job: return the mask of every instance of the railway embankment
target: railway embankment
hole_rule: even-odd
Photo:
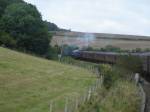
[[[90,99],[79,106],[79,112],[84,112],[91,111],[96,112],[94,111],[100,112],[98,111],[107,112],[130,112],[145,112],[146,98],[145,92],[141,83],[138,87],[135,83],[133,79],[134,75],[132,73],[132,75],[126,71],[121,69],[116,66],[113,66],[113,67],[106,64],[100,64],[100,65],[96,67],[99,67],[99,74],[103,76],[104,76],[103,85],[103,86],[99,89],[93,94],[92,94]],[[79,64],[80,61],[69,58],[67,58],[63,61],[73,64],[74,63]],[[82,63],[89,63],[87,62],[81,61],[83,62]],[[81,66],[83,64],[80,64],[80,65]]]

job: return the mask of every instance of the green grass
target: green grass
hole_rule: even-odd
[[[55,102],[55,106],[58,110],[62,111],[62,109],[64,105],[64,101],[66,97],[72,97],[72,98],[80,95],[89,86],[94,83],[96,79],[94,75],[86,70],[81,68],[62,64],[58,63],[59,62],[50,61],[40,58],[35,57],[3,48],[0,47],[0,112],[49,112],[49,107],[50,101],[54,101]]]
[[[109,111],[114,112],[139,112],[140,108],[140,104],[141,98],[140,98],[138,89],[136,85],[135,84],[128,81],[118,81],[118,83],[111,89],[109,93],[101,103],[100,108],[101,112],[111,112]]]
[[[112,67],[112,66],[104,64],[105,65],[100,65],[101,74],[104,76],[103,85],[102,87],[98,88],[96,92],[92,94],[92,96],[90,100],[86,102],[82,106],[81,104],[78,112],[139,112],[140,108],[141,101],[141,97],[139,93],[139,89],[137,85],[136,85],[134,81],[131,81],[131,75],[127,75],[128,71],[125,70],[121,70],[119,67],[115,66]]]
[[[140,108],[141,97],[139,95],[138,87],[135,85],[136,84],[128,81],[122,80],[120,81],[118,81],[109,91],[104,88],[100,88],[92,97],[89,102],[87,102],[83,105],[80,107],[78,112],[139,112]]]

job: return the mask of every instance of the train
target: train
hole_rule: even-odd
[[[78,59],[89,61],[99,63],[105,63],[112,64],[116,64],[120,56],[124,56],[128,55],[135,56],[140,58],[142,62],[142,70],[144,74],[149,75],[150,73],[150,52],[136,53],[125,53],[109,52],[102,52],[90,51],[78,50],[74,50],[72,53],[72,57]]]

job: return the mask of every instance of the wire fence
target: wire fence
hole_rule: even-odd
[[[51,101],[49,107],[50,105],[49,109],[50,107],[50,112],[76,112],[80,106],[84,104],[85,102],[89,101],[92,95],[95,94],[96,90],[101,87],[102,87],[103,82],[103,78],[102,76],[96,80],[95,84],[94,84],[87,89],[83,94],[79,96],[74,98],[68,97],[67,96],[65,100],[64,103],[65,101],[64,109],[63,109],[59,111],[59,110],[55,108],[55,103],[56,105],[55,101]]]
[[[99,64],[88,62],[77,60],[74,59],[69,57],[65,57],[61,59],[60,62],[64,64],[67,64],[79,67],[89,70],[89,71],[94,73],[95,74],[97,75],[95,76],[100,76],[100,74],[98,68]]]
[[[98,78],[97,77],[96,82],[83,92],[84,93],[77,97],[66,97],[64,100],[64,108],[60,110],[56,108],[57,106],[56,107],[56,103],[55,101],[51,101],[49,107],[49,111],[52,112],[76,112],[81,105],[82,105],[89,100],[90,100],[91,96],[95,93],[98,88],[102,87],[103,82],[103,78],[100,74],[97,68],[98,64],[97,64],[86,62],[75,60],[71,58],[70,58],[66,57],[68,58],[63,58],[61,59],[61,63],[66,64],[67,64],[83,68],[89,70],[89,71],[95,73]]]
[[[90,100],[91,97],[95,94],[97,89],[102,87],[103,85],[103,80],[104,78],[102,74],[101,76],[99,69],[98,71],[98,66],[100,65],[96,64],[82,61],[75,60],[71,58],[62,58],[60,63],[67,64],[83,68],[89,70],[89,71],[94,73],[98,77],[95,83],[91,86],[79,96],[77,97],[66,97],[64,100],[64,105],[63,109],[59,110],[56,108],[55,103],[56,105],[55,101],[51,101],[49,107],[50,112],[77,112],[80,107],[81,106],[83,105]],[[145,95],[141,86],[138,88],[140,88],[140,92],[139,92],[142,98],[143,97],[144,97],[142,101],[141,102],[141,111],[139,112],[144,112],[145,104]]]

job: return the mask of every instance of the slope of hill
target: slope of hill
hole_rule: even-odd
[[[48,112],[49,110],[49,105],[51,100],[55,101],[56,103],[56,107],[57,107],[61,110],[64,104],[64,100],[66,96],[73,97],[77,96],[81,93],[90,85],[95,82],[95,76],[87,71],[83,69],[76,67],[70,66],[47,60],[20,53],[3,48],[0,47],[0,112]]]
[[[150,41],[150,36],[135,35],[120,34],[116,34],[106,33],[92,33],[80,32],[68,31],[64,32],[66,31],[56,31],[55,34],[57,36],[61,36],[76,37],[84,37],[89,35],[93,35],[95,38],[108,39],[115,39],[130,40],[146,40]]]
[[[134,49],[139,48],[143,49],[150,48],[150,36],[142,36],[132,35],[114,34],[96,33],[91,33],[73,32],[56,32],[52,39],[51,44],[53,45],[57,44],[60,45],[65,44],[72,45],[76,45],[80,47],[81,48],[86,46],[90,46],[94,48],[100,48],[105,47],[109,45],[116,47],[120,47],[122,49],[130,49],[130,50]]]

